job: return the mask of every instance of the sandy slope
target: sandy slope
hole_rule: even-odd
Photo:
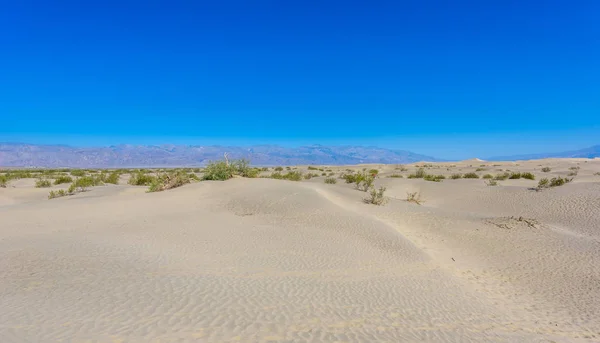
[[[203,182],[160,193],[146,193],[141,188],[126,186],[95,187],[92,191],[65,198],[45,200],[46,190],[35,189],[25,181],[0,191],[0,342],[187,342],[258,341],[517,342],[600,342],[600,175],[600,161],[548,160],[505,164],[491,168],[539,171],[540,164],[553,166],[552,174],[563,175],[577,162],[582,167],[574,183],[539,193],[528,189],[537,182],[528,180],[508,180],[496,187],[486,187],[482,180],[446,180],[440,184],[421,180],[379,178],[376,184],[388,186],[389,203],[382,207],[363,204],[364,194],[345,184],[325,185],[321,177],[299,182],[264,179],[235,179],[225,182]],[[435,164],[440,173],[465,172],[487,162]],[[426,203],[420,206],[404,201],[407,190],[420,190]],[[396,173],[394,166],[380,166],[383,174]]]

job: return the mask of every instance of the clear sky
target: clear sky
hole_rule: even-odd
[[[462,158],[568,150],[600,143],[600,1],[449,1],[123,1],[20,1],[4,1],[0,14],[0,141],[71,144],[83,146],[118,144],[278,144],[288,146],[306,144],[369,145],[405,149],[442,158]]]

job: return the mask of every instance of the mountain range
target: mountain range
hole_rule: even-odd
[[[108,167],[157,167],[180,166],[202,166],[211,161],[222,159],[225,152],[231,159],[244,158],[249,159],[253,165],[264,166],[287,165],[305,165],[316,164],[339,165],[367,163],[408,163],[420,161],[440,161],[439,159],[402,150],[394,150],[375,147],[349,146],[329,146],[315,145],[292,148],[270,145],[261,145],[245,147],[221,146],[162,145],[158,146],[142,145],[120,145],[105,147],[75,147],[60,145],[41,145],[14,143],[0,143],[0,167],[73,167],[77,168]]]
[[[197,166],[205,165],[210,161],[222,159],[225,152],[231,159],[242,158],[249,159],[253,165],[264,166],[287,165],[309,165],[313,164],[332,165],[344,165],[370,163],[403,164],[424,161],[435,162],[444,160],[403,150],[397,150],[368,146],[333,146],[313,145],[290,148],[273,145],[260,145],[245,147],[228,146],[152,145],[120,145],[104,147],[75,147],[63,145],[42,145],[18,143],[0,143],[0,167],[65,167],[88,168],[153,167]],[[600,144],[585,149],[556,153],[544,153],[493,157],[483,159],[493,161],[504,161],[549,158],[591,158],[600,157]]]

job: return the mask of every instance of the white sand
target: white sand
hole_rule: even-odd
[[[600,175],[600,160],[572,159],[498,163],[472,160],[459,163],[434,163],[428,172],[438,174],[464,173],[486,164],[480,175],[501,173],[496,169],[533,172],[537,177],[567,175],[569,166],[580,166],[579,174],[571,184],[539,192],[530,190],[538,181],[509,179],[492,188],[479,179],[445,180],[441,183],[410,179],[384,178],[391,173],[409,174],[389,166],[379,166],[383,175],[375,183],[388,187],[389,204],[380,207],[361,203],[365,194],[339,180],[337,185],[323,184],[323,177],[297,182],[263,179],[234,179],[224,182],[202,182],[159,193],[145,193],[145,188],[122,185],[98,187],[75,196],[46,200],[48,189],[33,189],[33,180],[18,180],[0,191],[0,342],[250,342],[267,341],[290,342],[415,342],[600,342]],[[425,201],[422,206],[404,201],[407,191],[420,191]],[[540,165],[552,167],[552,172],[542,174]],[[349,167],[331,167],[336,172]]]

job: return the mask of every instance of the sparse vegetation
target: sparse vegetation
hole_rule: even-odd
[[[73,182],[73,178],[67,175],[60,175],[55,179],[54,184],[57,185],[62,184],[69,183]]]
[[[298,171],[291,171],[285,174],[282,174],[278,172],[274,173],[271,174],[271,178],[276,179],[288,180],[293,181],[301,181],[302,179],[302,173]]]
[[[595,174],[593,175],[600,176],[600,172],[595,172],[597,173],[593,173]]]
[[[403,178],[403,175],[399,174],[392,174],[387,176],[389,178]]]
[[[546,188],[556,187],[561,186],[572,181],[574,179],[565,178],[558,176],[560,177],[556,177],[549,180],[547,178],[543,178],[539,180],[538,185],[536,189],[539,190]]]
[[[35,187],[38,188],[46,188],[51,187],[51,183],[49,180],[45,179],[38,179],[35,184]]]
[[[440,182],[447,177],[443,176],[445,175],[432,175],[428,174],[424,176],[423,179],[427,181],[438,182]]]
[[[318,177],[319,175],[315,173],[308,173],[304,175],[304,177],[307,181],[308,180],[314,177]]]
[[[104,182],[117,185],[119,182],[120,174],[116,171],[109,174],[104,178]]]
[[[494,178],[494,180],[505,180],[509,178],[510,174],[508,172],[504,172],[506,173],[496,175]]]
[[[568,176],[573,176],[573,177],[578,175],[578,170],[575,169],[568,173]]]
[[[549,167],[544,167],[540,170],[543,172],[547,172],[546,173],[551,171],[551,168]]]
[[[61,189],[57,191],[50,191],[48,197],[48,199],[51,199],[65,196],[69,195],[65,190]]]
[[[479,175],[474,172],[468,172],[470,173],[465,173],[463,176],[463,178],[470,179],[478,179],[479,177]]]
[[[493,179],[493,176],[490,174],[486,174],[481,178],[486,179]]]
[[[407,175],[409,179],[418,178],[423,178],[427,175],[424,169],[423,168],[419,168],[415,173]]]
[[[421,193],[419,192],[407,192],[407,196],[406,201],[411,202],[413,202],[419,205],[421,205],[423,201],[422,199],[421,201]]]
[[[387,200],[384,194],[387,188],[383,187],[378,188],[380,189],[376,189],[372,186],[369,191],[369,195],[368,197],[363,199],[365,203],[377,205],[381,205],[385,204]]]
[[[131,175],[131,176],[128,182],[129,185],[140,186],[149,186],[156,178],[155,176],[149,175],[141,171],[139,171],[136,173]]]
[[[453,174],[449,177],[452,179],[460,179],[462,178],[462,174],[456,173],[454,174]]]
[[[497,180],[489,179],[485,181],[485,184],[488,186],[497,186],[498,184]]]
[[[0,175],[0,188],[6,188],[9,180],[7,176],[5,175]]]
[[[82,177],[86,175],[86,174],[85,170],[83,170],[75,169],[70,172],[71,175],[77,177]]]
[[[327,184],[335,184],[337,183],[337,179],[332,177],[329,177],[325,178],[324,182]]]
[[[488,169],[482,168],[478,168],[474,171],[478,172],[487,170]]]
[[[514,172],[510,174],[509,179],[520,179],[522,176],[523,175],[519,172]]]
[[[355,187],[360,190],[365,192],[369,190],[371,188],[376,177],[376,175],[368,173],[367,171],[364,171],[361,173],[356,174],[355,183]]]
[[[189,174],[183,171],[174,171],[169,173],[165,173],[158,176],[153,180],[149,187],[148,192],[157,192],[179,187],[183,185],[192,182]]]
[[[283,171],[283,167],[279,166],[277,167],[275,167],[274,170],[277,171]]]
[[[534,174],[533,174],[529,172],[525,172],[521,174],[521,177],[525,179],[534,180],[535,180],[535,178]]]
[[[370,169],[369,172],[371,174],[377,175],[379,174],[379,170],[375,169]]]

